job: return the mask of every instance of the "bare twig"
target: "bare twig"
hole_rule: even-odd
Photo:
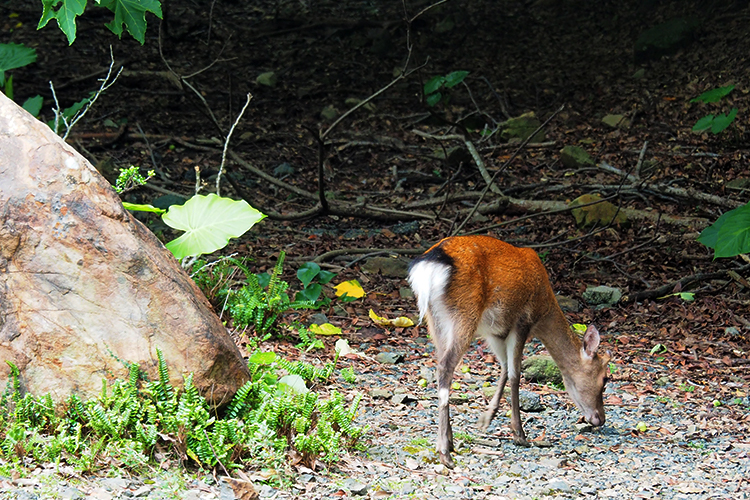
[[[483,190],[479,199],[476,203],[473,208],[460,225],[452,231],[452,235],[458,234],[474,215],[478,209],[491,186],[497,176],[506,169],[530,140],[533,137],[541,130],[558,114],[564,109],[564,105],[553,113],[531,134],[526,138],[511,156],[494,174]]]
[[[244,114],[252,98],[252,94],[248,92],[246,96],[246,101],[244,105],[230,129],[224,141],[224,145],[222,153],[222,157],[220,166],[216,181],[216,194],[220,196],[220,184],[222,173],[223,175],[226,159],[227,151],[231,137],[237,125]]]
[[[639,155],[639,156],[635,169],[635,176],[640,179],[641,175],[640,174],[642,165],[644,160],[646,149],[647,149],[648,141],[644,141],[644,143]]]
[[[91,108],[102,93],[109,89],[117,80],[123,70],[122,65],[119,69],[116,75],[110,80],[115,64],[112,48],[110,45],[110,55],[111,61],[107,72],[104,78],[99,80],[101,84],[98,90],[94,92],[92,96],[81,110],[78,111],[69,121],[64,115],[58,101],[52,81],[49,82],[50,87],[55,104],[53,111],[55,116],[54,129],[55,133],[59,133],[59,125],[61,119],[65,127],[65,132],[61,139],[66,140],[72,129],[86,114]]]

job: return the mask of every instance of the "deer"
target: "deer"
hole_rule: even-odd
[[[428,331],[435,348],[437,368],[438,421],[437,452],[441,463],[449,469],[456,467],[451,455],[454,450],[449,403],[449,397],[454,371],[476,337],[484,338],[501,366],[497,389],[487,409],[478,420],[479,429],[486,432],[498,410],[506,383],[510,382],[512,440],[518,446],[529,447],[522,424],[519,405],[519,389],[523,349],[527,340],[534,337],[541,341],[559,368],[568,394],[590,425],[597,427],[605,423],[603,393],[607,379],[610,358],[609,353],[599,354],[600,334],[594,325],[588,326],[582,340],[570,327],[556,299],[545,268],[536,252],[529,248],[520,248],[490,236],[456,236],[443,239],[411,262],[408,273],[408,281],[417,299],[420,323],[426,319]]]

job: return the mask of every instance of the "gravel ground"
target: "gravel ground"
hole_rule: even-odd
[[[429,357],[422,362],[405,352],[406,361],[392,366],[373,363],[359,372],[358,389],[368,391],[358,421],[371,427],[366,450],[348,455],[334,471],[299,470],[295,485],[284,491],[255,483],[255,489],[260,498],[380,498],[533,499],[537,498],[750,499],[750,402],[746,396],[716,405],[698,392],[683,391],[682,401],[665,395],[670,384],[653,390],[652,381],[668,378],[668,371],[646,366],[638,368],[642,384],[616,378],[605,393],[607,424],[599,430],[579,423],[579,414],[565,394],[544,386],[522,383],[522,391],[532,403],[540,403],[541,411],[522,413],[528,438],[536,444],[530,448],[518,448],[511,442],[507,416],[498,415],[488,434],[479,434],[474,426],[486,403],[485,382],[491,380],[490,372],[456,375],[461,387],[452,405],[453,427],[456,438],[456,470],[450,471],[440,465],[434,452],[437,410],[434,383],[423,389],[415,382],[421,377],[430,377]],[[253,498],[243,484],[177,471],[159,471],[149,478],[77,478],[69,471],[52,466],[36,469],[26,478],[0,478],[0,499],[98,499],[153,498],[241,500]],[[425,346],[414,345],[416,353]]]

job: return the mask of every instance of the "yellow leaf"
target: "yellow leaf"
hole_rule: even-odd
[[[323,335],[328,336],[341,334],[341,329],[329,323],[325,323],[321,325],[311,324],[309,330],[317,335]]]
[[[586,325],[575,323],[577,324],[572,324],[571,327],[576,333],[581,334],[585,333],[587,329]]]
[[[385,317],[378,316],[371,308],[369,312],[369,317],[378,325],[384,327],[408,327],[414,325],[413,321],[406,317],[400,317],[393,319],[389,319]]]
[[[378,316],[371,308],[369,311],[369,317],[377,324],[381,326],[388,326],[388,319],[384,317]]]
[[[349,297],[359,298],[363,297],[365,293],[363,289],[357,280],[349,280],[351,281],[346,281],[339,284],[334,287],[336,291],[335,293],[339,298],[345,294]]]
[[[414,322],[409,318],[405,317],[401,316],[403,317],[398,317],[392,320],[392,322],[393,326],[398,327],[407,327],[414,326]]]

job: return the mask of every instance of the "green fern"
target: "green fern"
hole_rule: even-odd
[[[270,275],[268,284],[264,289],[257,275],[246,273],[247,284],[238,290],[228,292],[227,303],[227,308],[232,318],[233,323],[236,328],[245,328],[253,324],[257,333],[264,335],[273,330],[280,315],[289,310],[316,308],[315,302],[302,300],[291,300],[287,292],[289,284],[281,278],[283,264],[286,254],[282,251]]]

